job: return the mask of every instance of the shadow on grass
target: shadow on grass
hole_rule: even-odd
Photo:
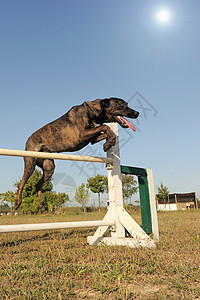
[[[34,235],[30,237],[30,233],[27,234],[29,234],[29,238],[27,235],[27,238],[20,238],[14,241],[4,242],[2,242],[0,246],[2,249],[8,247],[14,247],[21,244],[34,241],[43,241],[58,240],[58,242],[62,240],[65,240],[71,238],[75,238],[79,237],[84,238],[86,239],[88,235],[92,235],[94,233],[95,229],[77,229],[69,230],[68,228],[67,232],[62,231],[64,230],[58,231],[50,231],[43,234],[37,235],[36,236],[34,232]]]

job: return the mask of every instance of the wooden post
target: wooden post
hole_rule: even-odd
[[[195,201],[195,207],[198,211],[198,205],[196,195],[196,193],[194,193]]]
[[[123,209],[123,198],[122,189],[121,172],[120,159],[119,142],[118,127],[117,123],[111,123],[110,126],[111,130],[115,133],[116,137],[116,143],[107,153],[107,158],[112,159],[113,163],[112,167],[107,166],[108,172],[108,177],[109,199],[109,207],[110,215],[111,219],[115,221],[116,225],[115,231],[111,231],[111,237],[125,237],[125,230],[121,223],[119,221],[119,217],[118,213],[119,209]]]

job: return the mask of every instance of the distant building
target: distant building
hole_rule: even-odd
[[[157,203],[157,210],[160,211],[172,211],[179,210],[194,209],[198,209],[197,202],[196,193],[194,192],[190,192],[192,193],[179,193],[169,194],[167,199],[164,200],[160,198],[158,194],[156,195]]]

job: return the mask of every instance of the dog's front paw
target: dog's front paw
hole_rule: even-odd
[[[103,146],[104,151],[107,152],[110,148],[116,144],[116,134],[115,136],[114,132],[111,131],[109,127],[108,128],[108,129],[106,133],[107,137],[106,136],[106,141]]]
[[[106,142],[105,144],[104,142],[103,148],[104,152],[107,152],[112,146],[112,144],[108,142]]]
[[[116,142],[116,138],[115,134],[113,135],[112,136],[109,140],[113,147],[114,145],[115,147]]]
[[[103,148],[104,152],[107,152],[111,147],[115,145],[116,141],[116,139],[112,140],[110,140],[105,143],[104,142]]]

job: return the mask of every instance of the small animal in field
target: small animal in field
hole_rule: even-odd
[[[140,113],[128,107],[128,103],[121,99],[117,98],[107,98],[105,99],[99,99],[92,101],[87,101],[77,106],[73,106],[69,111],[59,118],[44,126],[33,133],[27,140],[25,150],[32,151],[53,153],[54,152],[73,152],[81,149],[90,143],[94,144],[105,139],[105,143],[103,145],[103,149],[106,153],[115,143],[116,139],[115,135],[108,125],[103,123],[116,122],[124,128],[131,127],[131,125],[124,117],[135,119],[139,116]],[[19,185],[17,199],[15,205],[16,210],[20,207],[22,200],[22,191],[25,184],[34,171],[35,167],[38,166],[43,170],[43,175],[37,185],[37,189],[39,201],[39,208],[42,208],[43,203],[42,188],[44,184],[53,174],[55,168],[54,159],[43,159],[27,157],[24,157],[24,172],[22,180]]]

